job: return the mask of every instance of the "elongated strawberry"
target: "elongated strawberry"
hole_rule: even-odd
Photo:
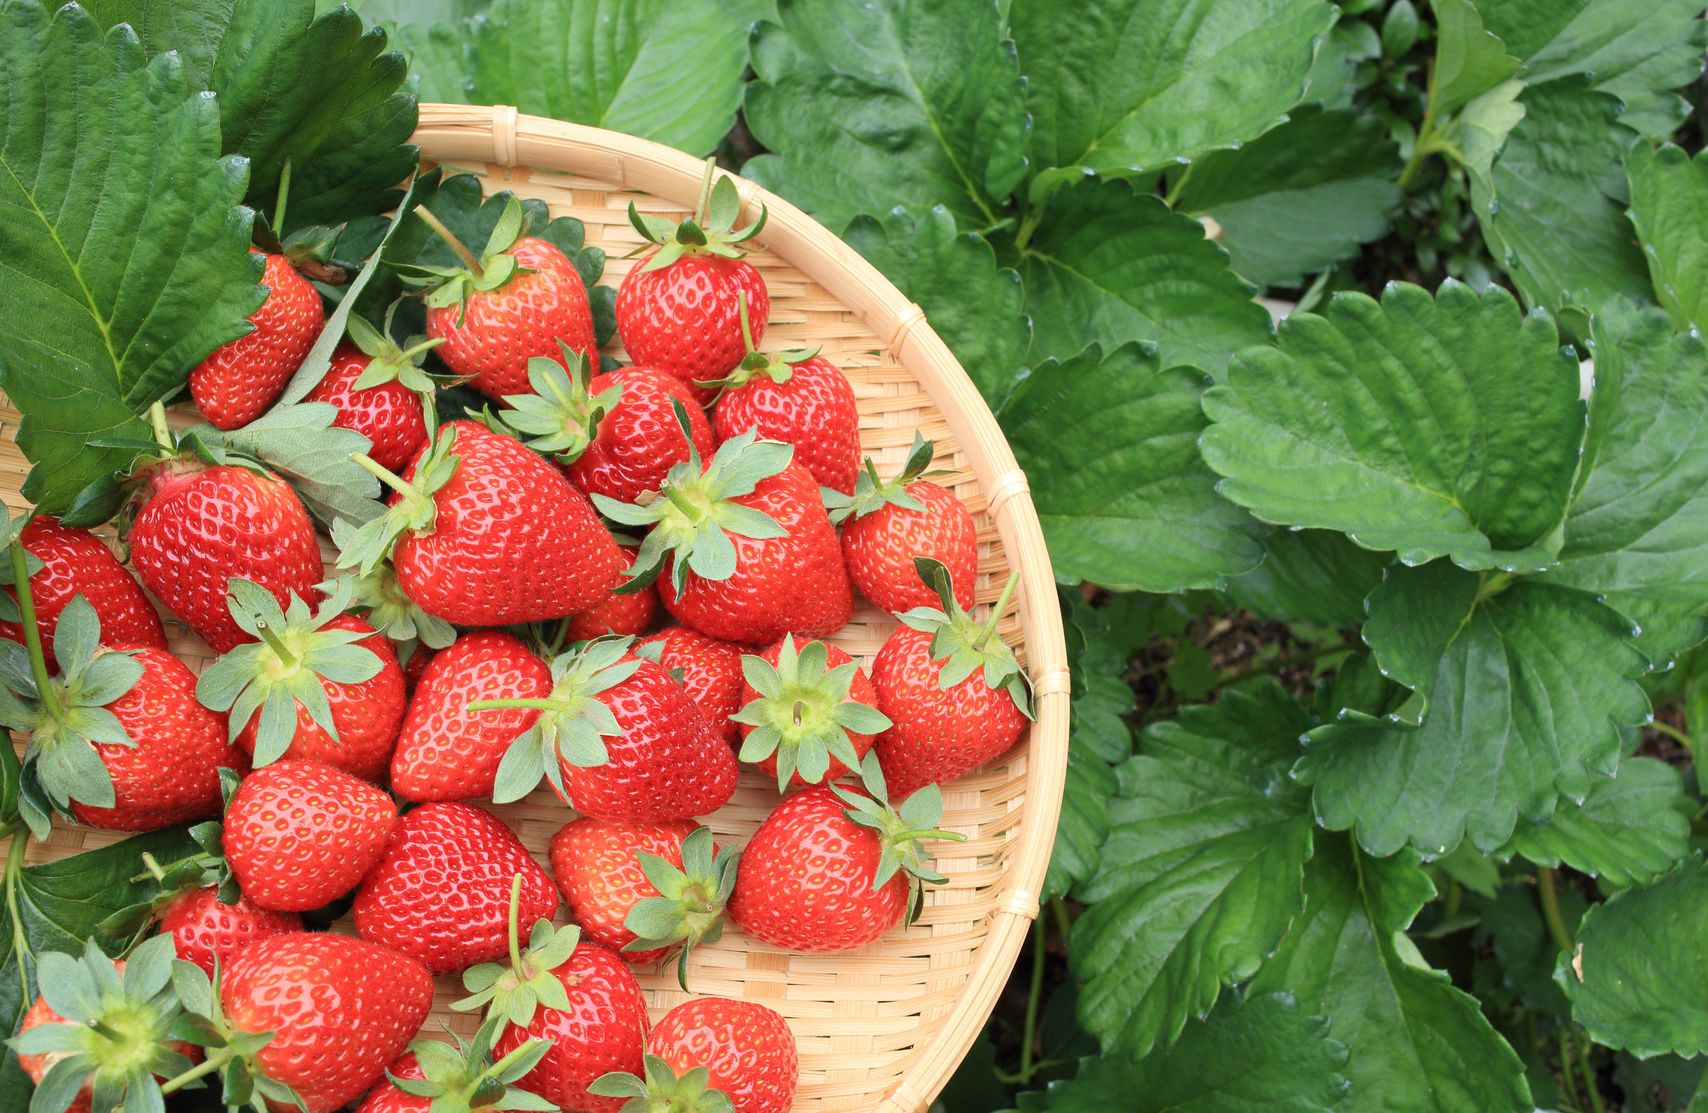
[[[459,625],[503,625],[564,617],[598,603],[623,567],[623,554],[584,496],[554,466],[515,441],[471,421],[448,422],[402,479],[368,462],[396,492],[387,513],[362,526],[340,560],[368,575],[389,553],[402,591],[427,613]]]
[[[509,1086],[534,1068],[551,1046],[542,1040],[527,1040],[496,1061],[491,1055],[491,1045],[504,1019],[495,1017],[481,1025],[472,1039],[465,1041],[454,1034],[455,1046],[432,1039],[417,1040],[392,1066],[358,1106],[355,1113],[473,1113],[477,1110],[535,1109],[524,1093]]]
[[[462,802],[433,802],[411,810],[396,824],[382,859],[366,874],[352,907],[359,936],[417,958],[434,974],[456,971],[501,957],[505,953],[508,900],[513,876],[523,878],[520,915],[528,922],[550,917],[559,902],[551,878],[531,857],[516,835],[492,813]]]
[[[630,654],[631,638],[602,638],[562,654],[552,662],[553,688],[544,699],[482,700],[470,705],[470,711],[507,707],[534,708],[541,712],[534,724],[512,744],[499,768],[493,794],[497,803],[520,799],[543,778],[580,813],[604,820],[658,822],[709,814],[731,798],[739,773],[732,753],[699,707],[659,664]]]
[[[663,604],[680,621],[716,638],[747,643],[770,643],[789,633],[810,637],[829,635],[847,622],[852,612],[852,597],[835,534],[821,502],[817,483],[804,468],[791,462],[792,447],[746,434],[725,442],[704,466],[697,452],[673,468],[661,488],[663,496],[643,505],[629,505],[596,495],[594,502],[606,516],[623,525],[649,529],[628,573],[641,583],[657,575]]]
[[[596,1082],[592,1092],[630,1099],[623,1113],[668,1109],[675,1113],[787,1113],[792,1104],[799,1077],[799,1059],[794,1037],[785,1019],[773,1010],[752,1001],[702,997],[676,1006],[663,1016],[647,1038],[646,1078],[616,1074]]]
[[[301,917],[293,912],[279,912],[258,907],[240,894],[234,904],[223,903],[214,887],[185,890],[172,899],[160,920],[160,931],[174,938],[176,957],[193,963],[211,976],[217,959],[222,966],[228,966],[235,955],[256,940],[302,929]]]
[[[850,498],[826,497],[832,520],[842,524],[844,560],[857,591],[892,614],[937,604],[937,594],[918,574],[914,561],[926,557],[946,565],[951,577],[957,604],[964,609],[972,608],[978,560],[976,528],[969,512],[952,492],[926,478],[934,447],[916,432],[914,444],[901,473],[891,480],[881,481],[870,457]]]
[[[150,467],[138,493],[143,500],[127,535],[132,564],[144,586],[220,654],[252,638],[235,623],[226,604],[227,585],[233,576],[250,580],[268,589],[283,607],[293,592],[312,602],[319,598],[314,586],[322,579],[322,562],[312,523],[298,496],[285,482],[264,471],[229,465],[212,466],[180,457]]]
[[[283,759],[244,777],[226,810],[223,843],[226,858],[245,895],[259,907],[280,911],[303,911],[318,908],[352,890],[383,854],[398,813],[390,797],[374,786],[340,770],[310,762]]]
[[[283,254],[266,254],[262,280],[268,291],[265,301],[249,318],[253,331],[214,350],[188,375],[191,395],[205,419],[217,428],[228,431],[250,423],[272,406],[303,361],[326,321],[320,294],[307,279],[298,273]]]
[[[723,734],[725,739],[733,744],[738,738],[739,725],[731,718],[742,706],[742,691],[745,684],[741,665],[742,647],[716,639],[685,626],[675,626],[639,641],[633,650],[636,654],[658,662],[676,678]]]
[[[975,621],[956,601],[948,570],[938,562],[920,559],[917,571],[938,592],[941,609],[919,608],[899,615],[903,624],[890,635],[874,660],[872,678],[881,708],[893,724],[878,737],[874,750],[893,793],[907,795],[924,785],[949,781],[1006,752],[1016,744],[1031,714],[1029,682],[1014,655],[996,634],[995,625],[1017,586],[1018,573],[1012,575],[986,621]]]
[[[780,792],[791,783],[805,785],[834,781],[859,768],[876,735],[891,723],[876,707],[877,697],[870,681],[845,651],[815,639],[798,648],[792,634],[761,654],[743,655],[743,707],[731,719],[740,725],[743,738],[739,756],[777,779]]]
[[[347,322],[348,341],[335,348],[328,371],[306,396],[305,401],[330,403],[339,409],[333,425],[358,432],[370,439],[369,457],[390,471],[402,470],[426,445],[428,434],[422,397],[436,389],[433,381],[420,366],[421,357],[444,340],[416,339],[406,350],[354,313]]]
[[[102,541],[87,530],[62,525],[57,518],[36,517],[23,524],[16,541],[26,550],[32,602],[48,668],[54,669],[53,637],[61,611],[74,595],[80,595],[94,607],[104,639],[110,645],[167,647],[166,636],[155,610],[134,579]],[[15,588],[0,591],[0,636],[21,644],[25,641],[18,617]],[[0,534],[10,538],[16,526],[0,507]],[[0,561],[0,582],[11,583],[14,577],[10,565]]]

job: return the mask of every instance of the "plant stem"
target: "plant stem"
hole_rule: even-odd
[[[1586,1032],[1582,1041],[1574,1040],[1577,1052],[1577,1062],[1585,1090],[1588,1096],[1593,1113],[1606,1113],[1605,1105],[1595,1080],[1594,1073],[1589,1058],[1589,1050],[1592,1043]]]
[[[988,619],[974,643],[979,649],[983,649],[993,635],[1004,611],[1014,595],[1019,579],[1019,570],[1014,570],[1010,575],[1000,595],[992,606]]]
[[[415,214],[448,245],[470,272],[478,279],[484,276],[484,270],[480,262],[472,253],[439,218],[423,205],[414,209]]]
[[[384,484],[405,497],[423,503],[428,498],[419,489],[362,453],[352,453],[350,459],[372,474]]]
[[[57,720],[64,712],[57,692],[48,673],[29,580],[25,549],[20,542],[12,545],[10,554],[21,626],[27,648],[31,668],[42,704],[50,717]]]
[[[1562,1085],[1568,1096],[1572,1098],[1574,1105],[1576,1096],[1573,1080],[1571,1043],[1567,1025],[1562,1023],[1558,1029],[1558,1053],[1560,1065],[1560,1074]]]
[[[1022,1052],[1019,1081],[1023,1084],[1030,1081],[1034,1070],[1034,1042],[1045,971],[1045,949],[1047,925],[1045,919],[1041,916],[1033,921],[1033,963],[1022,1037]]]
[[[709,200],[712,189],[716,171],[716,156],[709,156],[705,162],[700,192],[698,196],[693,218],[695,223],[703,228],[705,224],[709,208]]]
[[[157,401],[149,407],[148,416],[153,436],[162,449],[171,452],[175,448],[172,435],[166,419],[165,409],[163,402]]]
[[[1195,161],[1188,164],[1185,170],[1176,178],[1167,191],[1164,199],[1166,203],[1172,210],[1175,206],[1179,196],[1199,162]]]
[[[292,160],[287,156],[282,165],[272,226],[274,234],[282,238],[292,173]]]
[[[1067,946],[1072,922],[1066,906],[1060,897],[1051,898],[1050,906],[1057,924],[1057,928],[1063,947]]]
[[[409,348],[400,350],[398,357],[399,361],[406,364],[413,363],[415,357],[431,350],[446,342],[448,338],[444,337],[433,337],[425,340]]]
[[[207,1057],[202,1063],[162,1084],[160,1090],[163,1095],[168,1095],[180,1089],[191,1082],[215,1072],[225,1065],[233,1057],[228,1049],[222,1049]]]
[[[1041,220],[1045,206],[1041,204],[1028,210],[1023,217],[1015,237],[1015,245],[1017,249],[1024,250],[1029,243],[1030,239]]]
[[[1539,899],[1543,916],[1551,937],[1561,951],[1569,954],[1573,948],[1573,940],[1566,928],[1561,913],[1554,870],[1547,867],[1538,867],[1537,876]]]
[[[549,656],[554,657],[558,655],[567,638],[572,622],[573,616],[567,615],[560,619],[550,645]]]
[[[512,968],[520,974],[523,962],[519,939],[519,922],[520,900],[522,885],[522,875],[518,873],[513,875],[510,892],[507,923],[508,929],[507,938]]]
[[[257,618],[257,633],[287,669],[297,666],[299,662],[297,655],[291,652],[283,641],[264,619]]]
[[[750,353],[755,350],[751,332],[750,323],[749,309],[745,290],[738,290],[738,313],[741,332],[743,338],[745,350]]]
[[[1413,150],[1403,170],[1398,183],[1403,192],[1409,190],[1428,155],[1433,152],[1436,138],[1435,119],[1437,101],[1433,90],[1436,76],[1434,60],[1429,63],[1426,84],[1426,112],[1418,131]]]
[[[24,866],[25,852],[30,836],[26,828],[17,830],[13,833],[5,869],[5,901],[12,928],[12,948],[17,967],[21,990],[20,999],[28,1002],[31,998],[31,989],[25,956],[32,952],[24,931],[24,922],[20,914],[17,896],[17,884]]]
[[[1654,719],[1646,726],[1670,738],[1694,752],[1695,744],[1692,738],[1677,728],[1659,719]]]

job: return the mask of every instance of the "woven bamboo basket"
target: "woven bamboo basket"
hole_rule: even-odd
[[[901,465],[916,429],[935,442],[944,479],[971,511],[979,530],[978,602],[990,606],[1014,566],[1022,571],[1019,588],[998,629],[1029,669],[1036,693],[1036,721],[1020,747],[993,764],[944,787],[945,826],[967,836],[965,842],[940,844],[937,865],[949,881],[929,891],[920,921],[858,952],[795,956],[732,931],[695,953],[689,982],[696,994],[756,999],[787,1017],[801,1055],[800,1113],[923,1113],[950,1076],[991,1012],[1033,918],[1053,841],[1067,759],[1069,676],[1051,566],[1025,480],[986,404],[922,313],[855,252],[793,205],[737,177],[746,222],[765,204],[770,218],[751,256],[772,293],[768,348],[818,347],[849,375],[858,398],[863,449],[888,473]],[[577,217],[610,260],[601,283],[616,286],[633,262],[624,256],[639,242],[626,217],[627,204],[677,220],[694,206],[702,162],[665,146],[612,132],[518,114],[516,109],[423,104],[416,139],[426,163],[480,174],[488,193],[506,189],[547,202],[553,214]],[[776,802],[775,785],[748,771],[734,799],[708,820],[721,845],[742,843]],[[571,815],[547,790],[496,809],[545,865],[548,840]],[[862,601],[849,625],[831,640],[867,664],[895,625],[891,616]],[[0,408],[0,494],[15,512],[28,509],[18,492],[28,466],[11,439],[16,412]],[[29,862],[54,859],[117,840],[118,835],[65,825],[28,851]],[[670,968],[638,970],[654,1018],[685,999]],[[472,1032],[474,1019],[447,1009],[461,983],[443,977],[427,1031]],[[201,640],[168,618],[172,649],[196,670],[212,657]],[[193,413],[174,413],[174,424],[190,424]]]

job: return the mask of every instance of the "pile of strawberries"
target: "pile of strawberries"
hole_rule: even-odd
[[[737,192],[709,170],[699,211],[679,225],[629,211],[651,252],[623,281],[615,307],[629,366],[602,371],[585,282],[555,245],[530,236],[514,200],[478,255],[419,209],[463,261],[409,276],[425,305],[425,335],[403,342],[356,316],[312,395],[373,445],[360,462],[387,486],[387,504],[366,522],[329,522],[339,572],[326,580],[316,529],[293,486],[252,460],[204,458],[160,429],[162,452],[136,471],[124,535],[134,576],[91,534],[44,517],[4,524],[11,574],[0,608],[0,720],[27,736],[22,807],[39,838],[55,812],[92,827],[142,831],[189,823],[200,851],[179,862],[145,861],[163,895],[131,917],[126,957],[47,955],[15,1048],[45,1111],[155,1107],[157,1094],[215,1082],[229,1104],[324,1113],[361,1100],[361,1110],[782,1111],[791,1107],[798,1071],[795,1041],[782,1016],[754,1002],[697,997],[651,1024],[632,967],[673,961],[687,989],[692,948],[731,927],[793,952],[861,948],[912,917],[933,874],[922,843],[942,838],[938,786],[1010,749],[1030,715],[1025,676],[994,628],[1015,581],[984,619],[971,616],[977,552],[971,515],[930,473],[931,445],[919,440],[900,474],[887,479],[860,452],[855,395],[842,371],[814,351],[761,352],[769,294],[740,247],[764,222],[736,231]],[[236,429],[271,408],[325,325],[321,291],[272,254],[252,333],[211,354],[189,377],[192,397],[213,426]],[[777,780],[778,804],[739,854],[698,823],[733,794],[742,762]],[[567,807],[545,870],[483,801],[519,801],[544,782]],[[856,591],[901,620],[869,670],[824,640],[850,621]],[[459,974],[481,1025],[469,1041],[418,1040],[439,975]],[[220,654],[198,677],[170,653],[150,595]],[[491,402],[467,420],[436,421],[440,388],[468,384]],[[314,930],[346,909],[356,936]],[[561,899],[572,923],[551,925]]]

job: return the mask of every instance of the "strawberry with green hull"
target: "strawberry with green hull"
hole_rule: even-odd
[[[773,1010],[752,1001],[719,998],[701,998],[678,1005],[661,1018],[647,1039],[646,1078],[616,1074],[596,1082],[594,1092],[628,1099],[622,1113],[647,1113],[667,1109],[674,1113],[787,1113],[792,1104],[799,1078],[799,1059],[794,1037],[785,1019]]]
[[[528,1040],[494,1061],[490,1046],[504,1020],[496,1017],[482,1024],[470,1041],[454,1036],[455,1046],[433,1039],[419,1039],[387,1070],[386,1075],[357,1107],[356,1113],[473,1113],[477,1111],[548,1110],[555,1108],[538,1097],[511,1085],[534,1068],[550,1047],[544,1040]]]
[[[326,321],[320,294],[282,254],[266,254],[262,280],[267,290],[265,301],[249,318],[253,331],[217,348],[189,373],[189,390],[204,419],[220,430],[231,430],[244,426],[261,416],[276,402],[308,353]]]
[[[167,906],[160,922],[160,932],[174,937],[177,957],[193,963],[211,976],[216,960],[225,967],[242,950],[259,939],[302,930],[301,918],[295,912],[281,912],[260,908],[241,895],[233,905],[222,902],[216,889],[203,888],[182,892]]]
[[[316,586],[323,595],[335,591],[341,578],[350,581],[351,600],[348,608],[363,615],[370,626],[396,645],[395,653],[405,670],[405,689],[410,692],[434,650],[446,648],[453,643],[457,635],[450,623],[422,611],[403,591],[389,562],[382,560],[367,574],[337,573]],[[351,545],[359,528],[341,517],[333,522],[331,533],[334,544],[341,554]]]
[[[625,590],[628,579],[619,575],[615,586],[601,602],[570,617],[566,637],[570,641],[585,641],[609,635],[632,636],[643,634],[653,625],[661,605],[655,584],[648,584],[636,590]]]
[[[777,780],[780,792],[792,784],[799,786],[831,782],[859,769],[877,734],[892,724],[876,707],[877,697],[871,682],[847,653],[816,639],[798,647],[792,635],[762,653],[743,655],[741,662],[744,678],[741,708],[732,718],[743,734],[739,757]]]
[[[307,394],[304,401],[329,403],[339,410],[333,424],[362,434],[372,443],[367,455],[387,470],[402,470],[425,446],[429,435],[422,398],[436,390],[435,382],[419,365],[426,352],[443,343],[442,339],[415,338],[406,350],[354,313],[347,322],[348,339],[334,350],[328,370]]]
[[[641,640],[635,645],[635,654],[658,662],[679,682],[731,744],[737,742],[739,726],[731,718],[742,706],[742,691],[745,683],[741,668],[742,647],[716,639],[685,626],[675,626]]]
[[[50,670],[56,667],[52,641],[61,611],[74,595],[82,595],[94,609],[107,644],[167,649],[166,637],[158,616],[137,582],[101,540],[87,530],[63,525],[56,517],[34,517],[24,524],[16,541],[26,552],[31,593],[44,655]],[[0,636],[23,645],[25,639],[18,621],[15,588],[0,592]],[[14,526],[0,507],[0,531],[10,538]],[[9,564],[0,564],[0,580],[11,584],[13,575]]]
[[[1019,740],[1031,716],[1030,684],[1014,655],[997,634],[995,626],[1017,587],[1018,573],[1012,574],[986,621],[975,621],[956,601],[949,572],[941,563],[923,558],[916,563],[919,576],[939,594],[940,608],[917,608],[899,616],[903,624],[885,641],[873,663],[872,678],[880,706],[893,724],[878,737],[874,750],[889,784],[897,795],[909,794],[925,785],[949,781],[1009,751]]]

